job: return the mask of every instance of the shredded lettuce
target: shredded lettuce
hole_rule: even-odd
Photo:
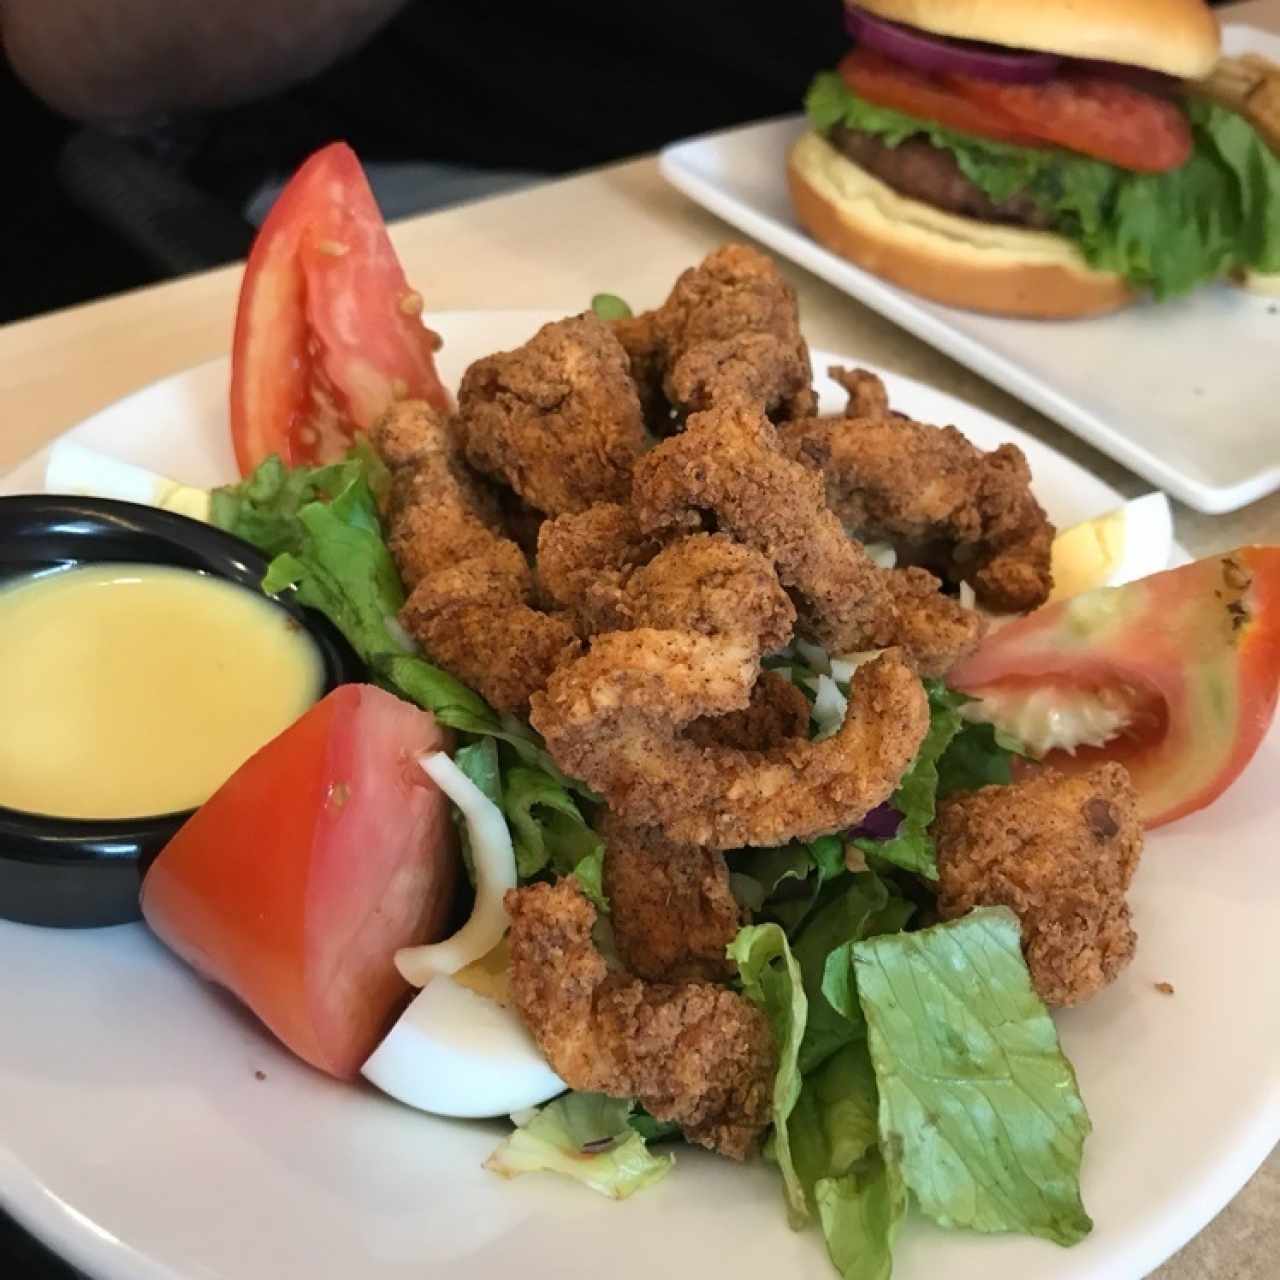
[[[799,966],[791,951],[781,926],[772,923],[742,927],[727,949],[727,956],[737,963],[745,997],[765,1012],[779,1053],[772,1098],[773,1153],[782,1175],[789,1219],[796,1228],[810,1219],[805,1194],[791,1155],[788,1122],[802,1090],[798,1056],[805,1030],[808,1005]]]
[[[867,1041],[879,1091],[880,1150],[887,1164],[896,1167],[926,1213],[943,1227],[966,1227],[985,1232],[1020,1231],[1069,1245],[1085,1237],[1092,1225],[1080,1199],[1079,1174],[1083,1145],[1091,1126],[1069,1062],[1062,1054],[1052,1019],[1033,991],[1022,953],[1017,916],[1004,907],[977,909],[961,919],[916,932],[879,936],[856,944],[852,949],[858,995],[866,1019]]]
[[[1218,104],[1193,97],[1185,102],[1195,146],[1190,160],[1176,170],[1155,174],[1137,173],[1061,149],[1023,147],[964,134],[863,100],[851,92],[836,72],[824,72],[815,79],[805,101],[810,120],[822,132],[839,123],[866,132],[893,148],[909,137],[925,137],[932,145],[951,153],[965,175],[996,202],[1023,191],[1054,219],[1054,230],[1075,242],[1091,266],[1118,273],[1163,300],[1245,267],[1269,274],[1280,271],[1280,160],[1244,117]]]
[[[509,1178],[532,1172],[548,1171],[564,1174],[613,1199],[623,1199],[663,1179],[675,1164],[673,1154],[654,1155],[632,1123],[634,1102],[610,1098],[599,1093],[569,1092],[541,1108],[509,1135],[486,1161],[485,1168]]]

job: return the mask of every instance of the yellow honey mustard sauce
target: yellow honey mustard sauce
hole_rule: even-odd
[[[305,630],[269,600],[237,584],[187,569],[145,564],[93,564],[22,579],[0,587],[0,805],[33,813],[74,818],[130,818],[180,811],[201,805],[254,752],[292,723],[321,695],[324,671],[320,654]]]

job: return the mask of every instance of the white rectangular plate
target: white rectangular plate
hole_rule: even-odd
[[[785,183],[785,153],[806,125],[798,116],[710,134],[673,145],[661,152],[661,169],[668,181],[705,207],[1032,405],[1139,474],[1200,511],[1215,513],[1237,509],[1280,487],[1280,298],[1261,297],[1227,286],[1208,287],[1172,304],[1139,304],[1112,316],[1065,322],[1029,321],[980,315],[933,304],[886,283],[819,246],[795,223]],[[1226,53],[1256,51],[1280,61],[1280,37],[1237,24],[1223,30]]]

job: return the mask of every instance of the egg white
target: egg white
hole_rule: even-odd
[[[547,1063],[515,1011],[462,986],[450,976],[432,976],[361,1069],[364,1076],[379,1089],[409,1106],[441,1116],[468,1118],[499,1116],[543,1103],[567,1088]]]

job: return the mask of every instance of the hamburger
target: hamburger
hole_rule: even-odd
[[[811,129],[788,152],[788,184],[798,220],[820,243],[880,277],[944,304],[999,314],[1045,318],[1079,317],[1111,311],[1145,294],[1164,301],[1220,277],[1280,273],[1280,160],[1246,117],[1196,88],[1218,63],[1220,33],[1201,0],[867,0],[845,10],[853,46],[835,70],[818,74],[805,100]]]

